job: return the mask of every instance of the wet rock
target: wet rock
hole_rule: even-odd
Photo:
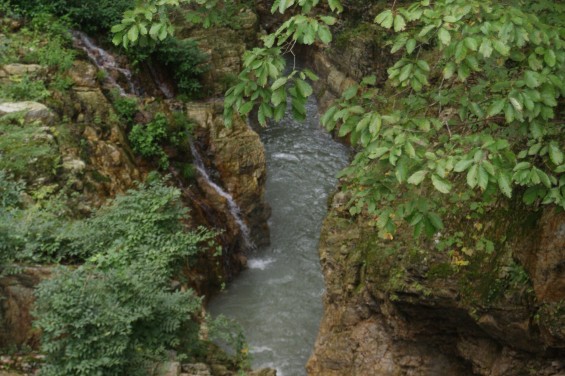
[[[32,324],[33,318],[31,314],[31,309],[35,300],[34,291],[36,286],[51,275],[52,271],[51,267],[28,267],[18,274],[4,277],[0,279],[0,296],[3,298],[0,301],[0,333],[0,348],[5,348],[10,346],[19,347],[26,345],[34,348],[38,346],[39,342],[39,333],[32,328]]]
[[[266,163],[263,145],[257,133],[252,130],[242,119],[235,119],[231,128],[225,127],[223,120],[223,106],[221,102],[209,102],[205,103],[192,103],[187,106],[187,115],[196,122],[195,136],[198,146],[202,146],[205,159],[210,161],[212,170],[217,171],[219,182],[233,197],[240,208],[243,218],[249,226],[253,240],[258,245],[269,244],[269,236],[268,227],[266,222],[270,214],[270,210],[264,198],[266,175]],[[222,203],[223,199],[217,197],[218,203]]]

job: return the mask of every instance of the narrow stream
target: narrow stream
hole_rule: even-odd
[[[278,124],[272,124],[262,132],[261,136],[266,148],[268,176],[266,197],[272,208],[270,223],[272,244],[249,255],[248,268],[225,291],[211,300],[208,309],[213,314],[223,314],[238,321],[243,327],[249,344],[253,368],[267,367],[276,368],[278,376],[296,376],[305,375],[305,364],[313,348],[322,314],[322,296],[324,287],[317,250],[321,225],[325,215],[328,195],[336,186],[335,174],[346,165],[348,160],[348,151],[346,147],[336,142],[320,127],[315,100],[311,99],[307,106],[308,119],[305,123],[295,122],[289,114]]]

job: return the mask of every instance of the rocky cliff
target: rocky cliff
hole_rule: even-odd
[[[313,376],[370,375],[565,375],[564,300],[565,214],[556,208],[532,210],[515,201],[509,205],[492,207],[479,219],[470,220],[464,209],[450,220],[449,231],[459,231],[466,236],[485,236],[494,239],[494,249],[486,250],[455,249],[439,251],[436,246],[438,240],[416,241],[407,233],[398,233],[393,241],[381,240],[367,217],[350,215],[346,208],[349,197],[339,192],[331,201],[329,213],[323,225],[319,252],[326,284],[324,315],[315,348],[307,366],[308,374]],[[307,52],[308,62],[322,79],[314,84],[321,109],[325,109],[351,84],[366,74],[376,72],[378,82],[383,82],[388,67],[393,58],[376,44],[379,40],[372,28],[364,28],[353,25],[341,25],[332,48]],[[369,12],[357,18],[371,17]],[[343,51],[334,49],[341,43]]]
[[[68,87],[63,90],[52,91],[47,98],[36,101],[0,101],[0,120],[11,122],[31,133],[23,139],[11,123],[0,128],[0,135],[4,142],[0,142],[1,166],[26,181],[30,193],[46,186],[50,187],[47,196],[61,192],[73,199],[67,200],[75,216],[86,216],[109,199],[126,191],[145,178],[149,171],[156,168],[155,163],[133,153],[127,135],[132,126],[116,111],[115,88],[104,79],[105,74],[82,54],[77,52],[77,57],[63,77],[68,81]],[[269,241],[266,220],[270,212],[264,200],[265,164],[263,146],[257,134],[239,118],[231,129],[224,129],[219,102],[186,104],[149,97],[124,97],[136,106],[133,120],[142,125],[153,120],[158,112],[165,114],[169,120],[176,111],[193,118],[195,139],[210,170],[215,171],[214,181],[234,197],[256,243],[263,244]],[[193,163],[189,144],[182,144],[164,148],[171,166],[162,173],[171,175],[170,182],[182,189],[184,202],[191,212],[191,226],[201,225],[218,231],[217,243],[224,248],[220,256],[214,246],[201,254],[196,264],[185,271],[189,285],[201,294],[209,295],[245,267],[245,248],[242,242],[240,229],[234,221],[224,199],[218,196],[190,167]],[[0,347],[37,345],[37,337],[31,327],[32,318],[30,312],[34,300],[33,289],[41,280],[49,275],[49,268],[26,267],[19,275],[5,277],[0,280],[0,294],[5,298],[0,301]],[[243,37],[232,31],[232,39],[238,41],[229,53],[227,45],[217,46],[210,44],[207,51],[218,58],[208,74],[218,78],[220,73],[239,69],[242,49],[244,45]],[[47,67],[36,64],[23,64],[18,62],[0,66],[0,84],[10,85],[32,74],[35,79],[49,81],[51,73]],[[227,56],[236,65],[227,67],[222,59]],[[190,177],[182,173],[182,167],[188,168]],[[30,156],[30,146],[39,152]],[[22,24],[17,24],[13,32],[17,33]],[[208,34],[215,35],[211,29]]]
[[[505,223],[489,223],[507,236],[496,251],[496,256],[477,255],[470,264],[459,264],[456,256],[434,250],[433,244],[413,244],[403,235],[393,241],[380,240],[364,217],[352,218],[344,208],[345,197],[340,193],[334,197],[322,231],[320,254],[327,289],[324,299],[325,311],[314,353],[307,366],[310,375],[555,375],[565,373],[563,329],[565,316],[562,305],[564,291],[561,287],[565,276],[562,269],[563,253],[565,249],[565,215],[552,210],[504,219]]]

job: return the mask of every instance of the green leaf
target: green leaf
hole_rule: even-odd
[[[557,143],[558,142],[552,141],[549,145],[549,155],[551,160],[554,164],[558,166],[562,164],[564,159],[564,155],[563,152]]]
[[[437,174],[433,174],[431,179],[432,181],[433,186],[440,192],[445,194],[449,193],[451,189],[451,185],[447,180],[442,178],[438,175]]]
[[[548,66],[553,67],[555,66],[556,62],[556,56],[554,51],[550,49],[547,49],[544,55],[544,60]]]
[[[369,132],[373,135],[374,135],[378,134],[381,128],[382,124],[382,119],[380,115],[378,114],[373,114],[371,122],[369,128]]]
[[[387,10],[377,15],[377,16],[374,21],[376,23],[387,29],[391,28],[393,24],[393,15],[391,10]]]
[[[509,198],[513,197],[512,196],[512,192],[511,183],[510,177],[504,173],[502,173],[498,175],[498,184],[500,189],[503,194]]]
[[[328,0],[328,4],[329,4],[331,10],[337,12],[337,13],[341,13],[343,11],[343,7],[340,1],[338,0]]]
[[[433,226],[434,226],[436,230],[440,230],[444,228],[443,222],[442,221],[440,217],[435,213],[433,213],[431,212],[427,214],[428,219]]]
[[[428,64],[425,60],[417,60],[416,65],[422,70],[426,72],[429,72],[430,70],[430,68]]]
[[[399,14],[397,14],[394,18],[394,31],[397,32],[404,30],[406,26],[406,24],[405,20],[403,16]]]
[[[456,67],[455,63],[451,62],[447,64],[443,70],[443,74],[445,79],[450,79],[453,75],[457,67]]]
[[[372,159],[377,159],[379,158],[389,151],[389,148],[387,147],[379,147],[370,153],[369,158]]]
[[[478,43],[477,43],[476,39],[475,39],[471,37],[467,37],[464,41],[465,46],[470,50],[475,51],[477,51],[478,47]]]
[[[499,54],[503,56],[507,56],[509,55],[510,49],[505,43],[500,40],[496,40],[493,44],[494,48]]]
[[[139,29],[137,25],[133,25],[129,30],[127,34],[128,35],[128,39],[133,43],[135,43],[138,39],[139,33]]]
[[[286,84],[288,80],[288,78],[286,77],[282,77],[278,79],[272,84],[271,89],[273,91],[275,91]]]
[[[467,160],[462,160],[455,164],[454,171],[457,172],[462,172],[466,170],[472,165],[474,161],[471,159]]]
[[[446,46],[450,44],[451,40],[451,36],[449,32],[449,31],[442,27],[438,30],[438,37],[442,44],[446,45]]]
[[[250,102],[245,102],[243,105],[238,108],[238,112],[243,116],[247,115],[253,108],[254,104],[253,102],[249,101]]]
[[[419,185],[424,179],[428,172],[429,171],[421,170],[416,172],[409,177],[407,181],[410,184],[415,185]]]
[[[526,84],[529,88],[536,88],[540,86],[541,84],[539,80],[539,74],[536,72],[527,70],[524,74],[524,77]]]
[[[356,85],[352,85],[343,92],[342,97],[347,100],[348,100],[352,99],[356,94],[357,96],[358,86]]]
[[[479,49],[479,53],[481,53],[482,54],[484,58],[489,58],[491,55],[493,51],[492,44],[489,39],[484,38]]]
[[[478,182],[478,165],[474,164],[469,170],[467,174],[467,183],[471,188],[475,188],[477,186]]]
[[[483,191],[487,188],[489,180],[489,176],[487,172],[483,166],[479,164],[478,171],[478,185]]]
[[[506,99],[498,99],[493,102],[489,108],[487,112],[487,117],[492,117],[502,112],[506,103]]]
[[[334,17],[328,16],[320,16],[320,20],[321,20],[326,24],[330,26],[334,25],[337,21],[338,20]]]
[[[415,39],[409,39],[406,44],[406,50],[408,54],[411,54],[414,50],[416,46],[416,42],[417,43]]]
[[[330,30],[327,26],[321,25],[320,25],[317,32],[320,39],[324,44],[329,44],[332,40],[332,34]]]

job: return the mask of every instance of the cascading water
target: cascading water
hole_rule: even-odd
[[[199,153],[193,143],[190,141],[190,147],[193,158],[193,160],[197,170],[205,181],[210,186],[222,197],[226,199],[231,214],[240,229],[242,239],[247,250],[251,250],[256,248],[250,238],[250,231],[247,225],[242,218],[240,208],[234,200],[232,196],[213,181],[212,181]]]
[[[208,308],[212,314],[223,314],[241,323],[250,346],[253,367],[258,368],[266,367],[277,368],[277,376],[296,376],[305,374],[304,366],[313,348],[323,310],[322,297],[324,286],[317,251],[322,220],[326,213],[328,195],[336,186],[335,174],[347,164],[349,156],[348,148],[334,141],[331,136],[320,128],[316,102],[312,98],[307,105],[307,121],[299,124],[288,115],[278,124],[272,124],[260,134],[266,150],[268,176],[267,181],[266,198],[272,208],[270,223],[271,235],[271,245],[249,255],[248,269],[235,279],[226,291],[212,298]]]
[[[125,68],[119,66],[115,58],[108,52],[94,44],[93,40],[84,33],[79,31],[72,31],[74,46],[85,51],[90,61],[103,71],[107,73],[106,79],[109,84],[117,88],[122,96],[129,94],[139,95],[139,92],[133,82],[131,71]],[[128,86],[127,90],[119,84],[112,74],[114,72],[123,77]]]

